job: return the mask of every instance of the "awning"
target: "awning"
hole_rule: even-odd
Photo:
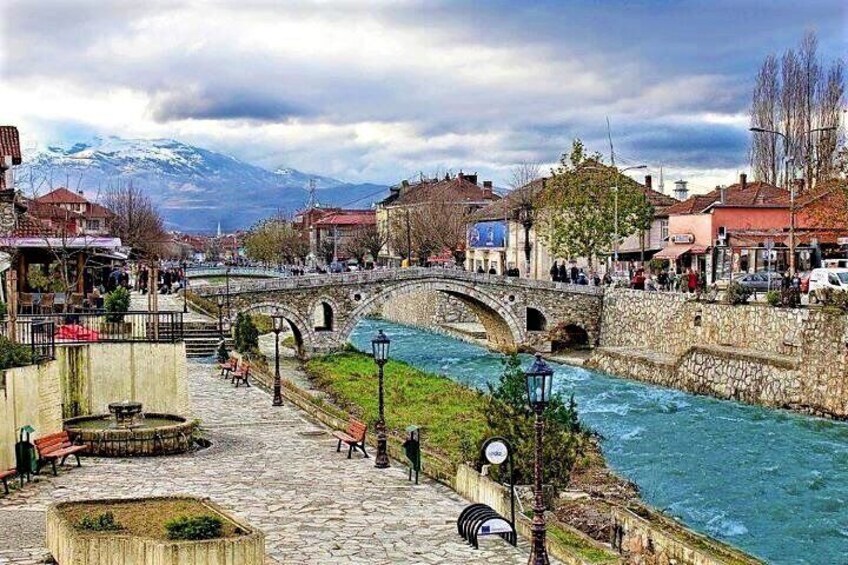
[[[675,260],[682,255],[688,252],[695,247],[701,247],[703,246],[687,245],[671,245],[664,248],[654,255],[654,259],[662,259]]]
[[[690,253],[694,255],[701,255],[706,254],[708,248],[704,246],[698,245],[693,245],[692,247],[691,245]]]

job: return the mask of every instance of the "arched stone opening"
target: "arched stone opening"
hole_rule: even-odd
[[[545,331],[547,328],[547,320],[544,314],[539,310],[529,306],[526,310],[526,329],[529,331]]]
[[[432,279],[426,282],[404,282],[393,285],[376,294],[370,296],[347,317],[345,325],[339,332],[339,343],[344,342],[360,319],[378,308],[383,303],[396,297],[425,290],[444,293],[460,301],[478,318],[485,330],[488,344],[494,348],[504,351],[514,351],[524,340],[523,326],[510,309],[494,297],[476,288],[451,281],[434,281]]]
[[[278,313],[283,316],[292,333],[294,339],[295,353],[298,358],[305,358],[309,356],[314,349],[314,338],[309,323],[298,313],[291,310],[287,307],[276,303],[267,302],[251,305],[238,311],[245,313],[261,313],[269,316]]]
[[[581,326],[574,324],[567,324],[563,323],[556,326],[551,332],[551,352],[555,353],[563,351],[585,349],[590,346],[590,339],[587,331]]]
[[[328,332],[333,331],[334,327],[334,314],[332,306],[325,301],[321,301],[315,308],[313,312],[313,326],[315,331]]]

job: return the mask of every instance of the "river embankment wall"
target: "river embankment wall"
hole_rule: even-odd
[[[33,439],[62,430],[64,419],[75,416],[108,413],[107,406],[110,402],[133,400],[142,402],[145,412],[169,413],[186,416],[189,410],[185,349],[183,343],[138,343],[94,344],[56,347],[56,360],[0,371],[0,471],[15,466],[14,447],[19,428],[28,425],[35,428]]]
[[[841,419],[848,419],[848,316],[818,308],[778,309],[764,304],[734,305],[699,302],[681,294],[612,289],[604,296],[599,347],[592,352],[586,366],[616,375],[690,392],[772,407],[786,408]]]

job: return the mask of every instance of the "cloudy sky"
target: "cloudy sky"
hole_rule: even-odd
[[[696,190],[730,182],[746,165],[748,104],[753,77],[764,56],[796,45],[806,29],[816,30],[826,59],[848,54],[848,4],[843,0],[650,0],[489,1],[395,1],[313,0],[152,1],[0,0],[0,122],[19,125],[27,148],[53,143],[69,143],[100,135],[127,137],[169,137],[224,152],[269,169],[283,165],[348,180],[393,183],[420,170],[472,170],[504,187],[512,165],[526,159],[552,164],[577,136],[592,149],[607,153],[606,118],[610,119],[619,164],[646,164],[655,176],[663,165],[667,182],[683,175]]]

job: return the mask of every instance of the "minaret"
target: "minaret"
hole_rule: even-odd
[[[664,194],[664,185],[663,168],[664,167],[660,166],[659,181],[659,192],[663,194]]]
[[[220,220],[217,225],[217,236],[219,239],[222,235],[221,226]]]

